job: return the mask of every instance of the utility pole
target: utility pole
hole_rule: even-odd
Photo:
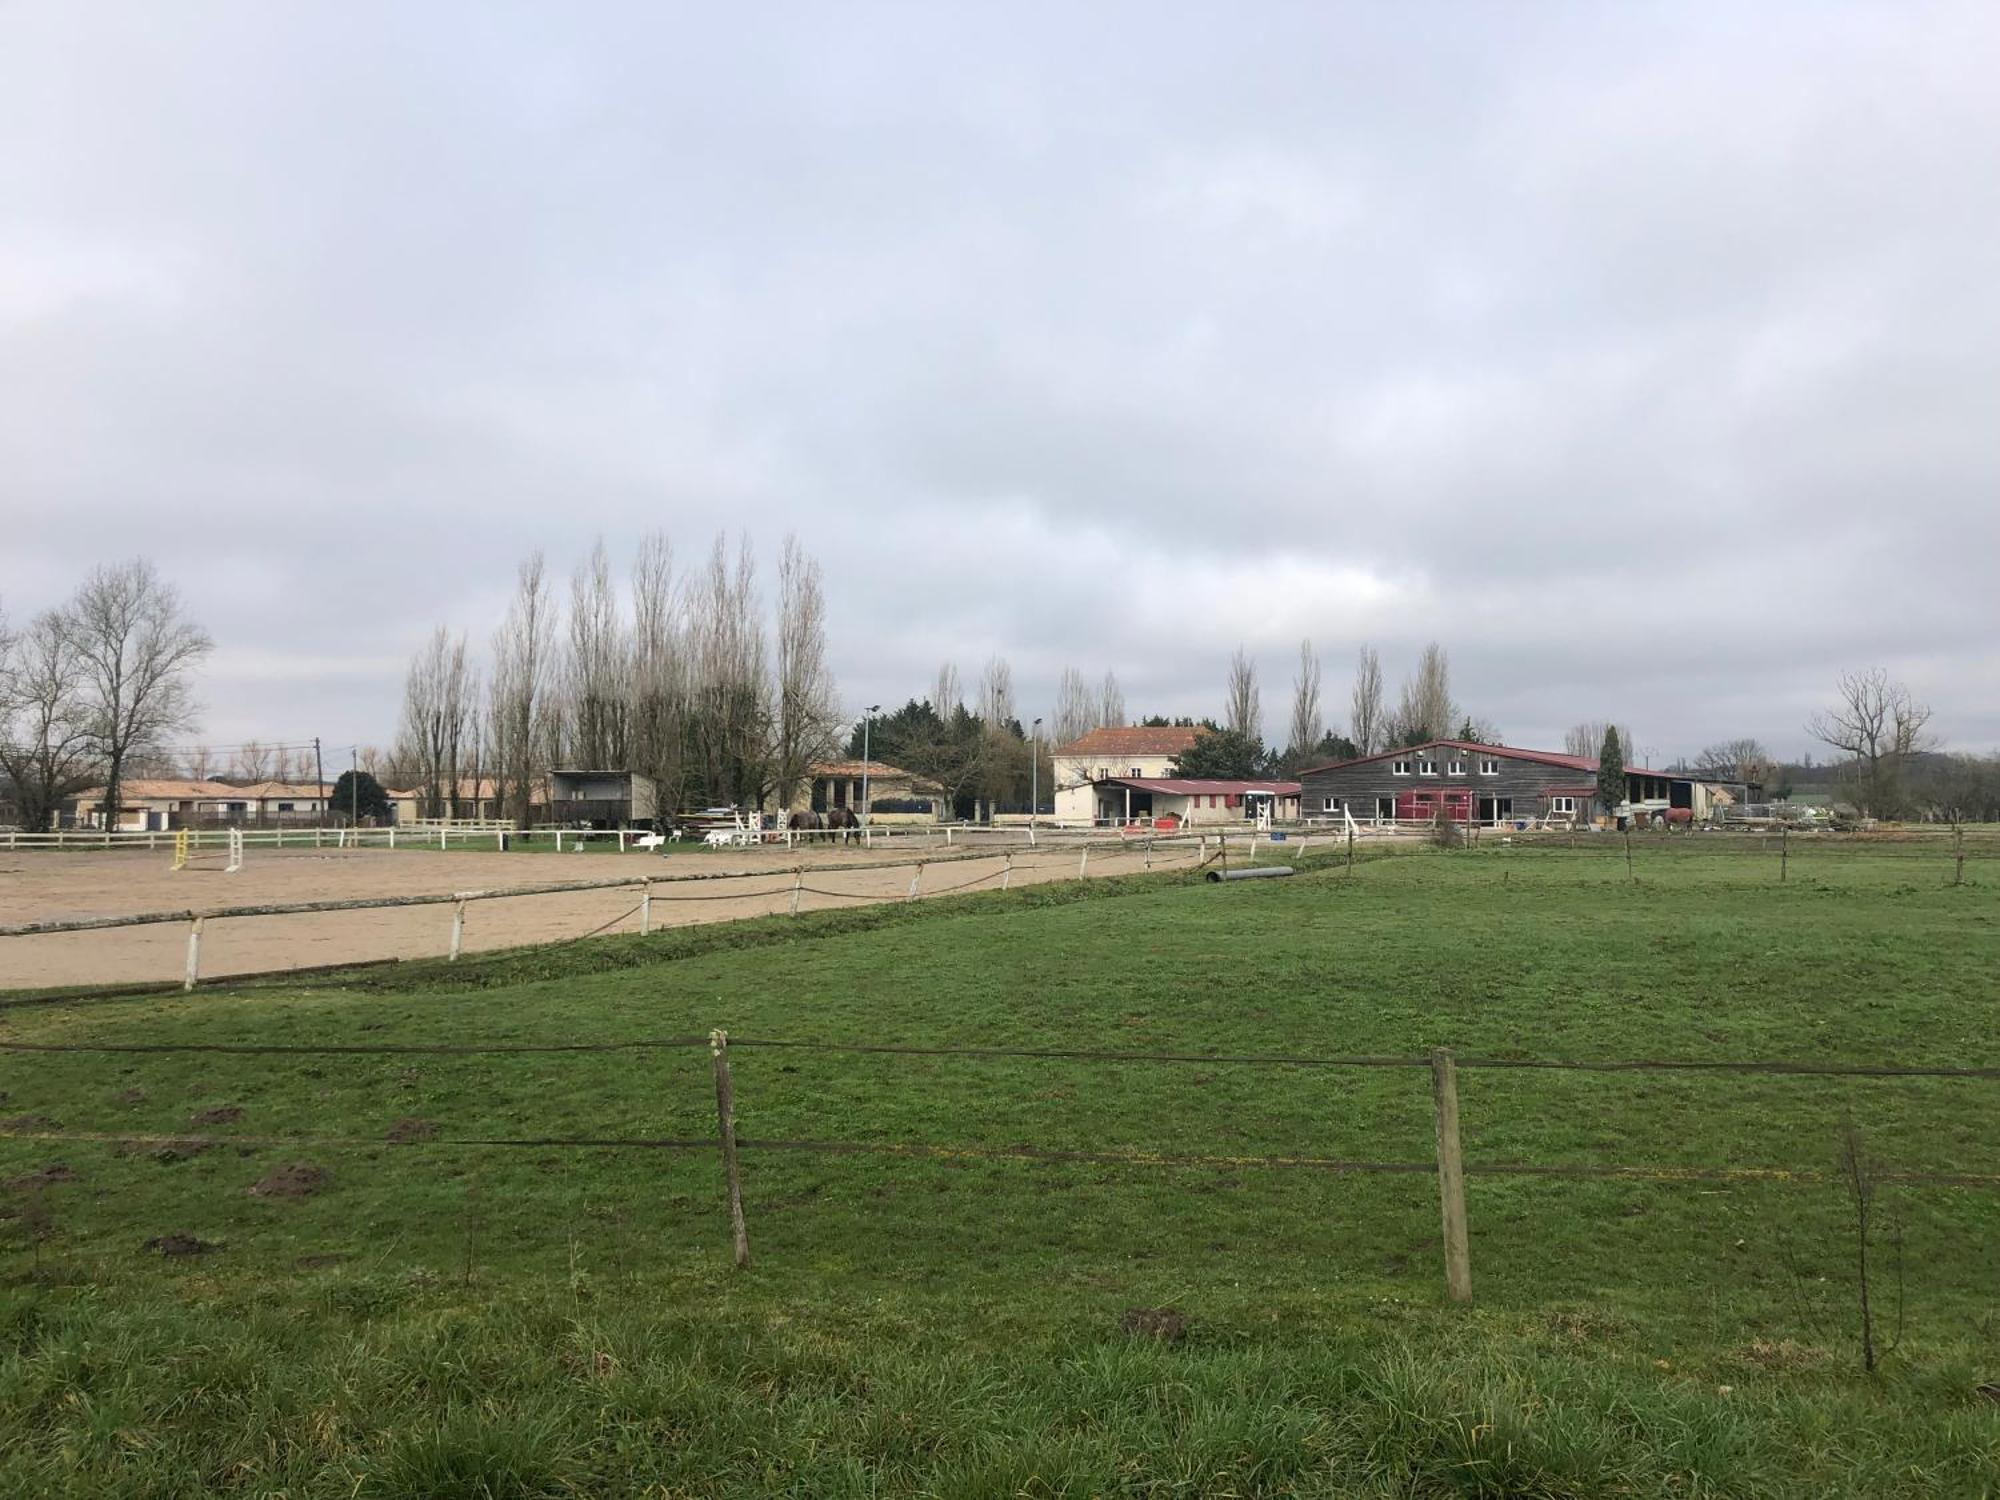
[[[315,799],[321,803],[319,823],[323,826],[325,813],[328,809],[327,803],[327,789],[324,779],[323,759],[320,736],[315,736],[313,744],[315,756]]]
[[[860,821],[865,825],[869,820],[870,732],[872,717],[880,708],[879,704],[866,707],[864,711],[864,742]]]
[[[350,747],[351,768],[350,779],[351,826],[358,829],[358,747]]]

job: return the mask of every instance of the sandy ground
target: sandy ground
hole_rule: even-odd
[[[451,893],[539,884],[653,876],[653,928],[780,914],[790,910],[797,863],[839,866],[806,873],[802,912],[907,898],[915,859],[928,857],[918,895],[998,888],[1007,857],[999,852],[966,859],[967,850],[815,850],[804,856],[776,848],[684,853],[664,858],[642,854],[515,854],[380,850],[281,850],[253,847],[237,874],[210,868],[170,872],[165,851],[0,853],[0,926],[96,916],[227,908],[255,904]],[[454,907],[443,905],[208,920],[200,947],[203,978],[377,959],[437,956],[448,952]],[[117,929],[0,938],[0,990],[177,980],[184,972],[189,924],[177,922]],[[640,892],[637,887],[473,901],[468,907],[462,947],[471,951],[577,938],[594,931],[637,932]],[[1010,885],[1076,877],[1080,848],[1051,843],[1035,850],[1014,849]],[[1090,876],[1136,873],[1149,867],[1144,846],[1090,849]],[[1153,868],[1194,865],[1194,848],[1175,845],[1152,854]],[[677,881],[675,875],[726,873],[742,879]]]

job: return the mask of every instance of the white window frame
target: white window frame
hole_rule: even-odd
[[[1392,760],[1391,769],[1391,774],[1397,776],[1409,776],[1411,772],[1411,762],[1407,759]]]
[[[1143,767],[1137,766],[1130,766],[1127,773],[1130,778],[1144,778],[1146,774]]]
[[[1574,816],[1576,812],[1576,798],[1569,796],[1551,796],[1550,801],[1550,809],[1552,814]]]
[[[1335,796],[1324,796],[1323,801],[1323,813],[1336,813],[1342,811],[1342,799]]]
[[[1481,758],[1478,763],[1478,774],[1482,776],[1497,776],[1500,772],[1500,764],[1498,758]]]
[[[1459,777],[1465,775],[1465,762],[1461,759],[1453,759],[1447,762],[1447,774],[1454,777]]]
[[[1434,777],[1438,774],[1436,760],[1421,757],[1417,762],[1417,775]]]

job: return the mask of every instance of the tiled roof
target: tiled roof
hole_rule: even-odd
[[[1191,747],[1204,730],[1193,726],[1121,726],[1095,728],[1071,743],[1057,747],[1052,753],[1057,756],[1080,758],[1099,756],[1113,757],[1131,755],[1177,755]]]
[[[1288,781],[1172,778],[1130,778],[1112,777],[1096,784],[1126,786],[1138,791],[1155,792],[1171,795],[1241,795],[1247,793],[1265,793],[1280,797],[1297,796],[1301,790],[1301,783]]]

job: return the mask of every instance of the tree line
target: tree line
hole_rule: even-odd
[[[189,617],[175,588],[144,560],[94,568],[68,601],[37,615],[17,630],[0,615],[0,773],[25,829],[46,832],[64,803],[86,789],[101,786],[114,824],[128,777],[159,768],[168,739],[194,722],[193,673],[213,648],[209,635]]]
[[[785,538],[776,569],[774,610],[768,619],[751,544],[717,535],[700,564],[681,574],[669,539],[656,532],[639,543],[622,592],[602,540],[574,572],[562,597],[539,550],[520,563],[507,612],[492,633],[484,671],[467,635],[439,625],[414,657],[406,674],[398,735],[383,773],[421,790],[430,817],[464,813],[464,782],[487,782],[503,815],[526,823],[532,795],[550,766],[630,770],[654,779],[667,806],[789,804],[812,767],[837,748],[843,723],[828,655],[822,569],[793,536]]]

